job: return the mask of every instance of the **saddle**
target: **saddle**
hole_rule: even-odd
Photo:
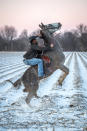
[[[47,57],[49,56],[44,55],[43,54],[42,59],[44,63],[44,71],[46,75],[47,76],[51,74],[53,72],[51,66],[51,58]]]
[[[45,74],[49,74],[50,73],[51,65],[51,60],[48,56],[44,55],[43,54],[42,59],[44,63],[44,66]]]
[[[47,56],[43,55],[42,58],[43,61],[47,64],[47,63],[50,64],[51,62],[50,58]]]

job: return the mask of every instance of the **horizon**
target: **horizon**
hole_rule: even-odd
[[[86,25],[87,21],[87,14],[86,16],[87,8],[87,1],[85,0],[65,0],[43,0],[45,1],[39,0],[36,1],[32,0],[18,0],[20,1],[14,0],[10,0],[4,1],[6,0],[0,0],[0,27],[2,27],[6,25],[10,26],[14,26],[16,30],[20,33],[25,29],[27,29],[29,33],[33,32],[34,30],[38,29],[38,25],[42,22],[45,24],[53,23],[58,22],[60,22],[62,25],[61,31],[70,30],[76,28],[79,24],[83,24]]]

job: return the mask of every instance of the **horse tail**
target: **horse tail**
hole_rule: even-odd
[[[7,79],[9,80],[5,80],[9,82],[15,87],[17,87],[21,85],[21,79],[20,77],[17,81],[13,82],[11,80]]]

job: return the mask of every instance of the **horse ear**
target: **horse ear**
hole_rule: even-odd
[[[42,30],[42,27],[39,23],[39,26]]]
[[[45,29],[45,25],[41,22],[41,24],[43,28],[44,29]]]
[[[40,25],[39,23],[39,27],[42,29],[45,29],[43,28],[44,26],[42,22]]]
[[[43,31],[45,29],[45,25],[41,22],[41,24],[39,24],[39,26]]]
[[[41,25],[44,26],[44,25],[41,21]]]

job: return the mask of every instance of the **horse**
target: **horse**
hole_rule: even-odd
[[[62,70],[63,72],[64,73],[60,76],[58,81],[59,85],[62,85],[63,82],[66,77],[69,73],[69,69],[64,65],[65,59],[65,54],[64,56],[63,52],[62,48],[61,48],[59,43],[47,29],[45,29],[45,27],[41,22],[41,25],[39,25],[41,29],[43,34],[44,34],[44,37],[48,45],[46,46],[50,46],[50,45],[52,42],[54,46],[52,50],[53,51],[47,51],[45,54],[46,57],[50,58],[51,62],[50,63],[46,63],[46,62],[43,58],[44,64],[44,69],[46,76],[46,78],[52,74],[52,73],[58,69]],[[39,87],[39,83],[41,79],[38,78],[38,76],[37,65],[33,66],[32,66],[27,69],[24,73],[22,77],[14,83],[14,86],[16,86],[20,83],[23,82],[24,86],[25,87],[23,91],[26,92],[28,92],[28,94],[26,98],[26,102],[29,103],[30,103],[30,102],[33,97],[37,97],[38,99],[37,92],[37,91]]]

